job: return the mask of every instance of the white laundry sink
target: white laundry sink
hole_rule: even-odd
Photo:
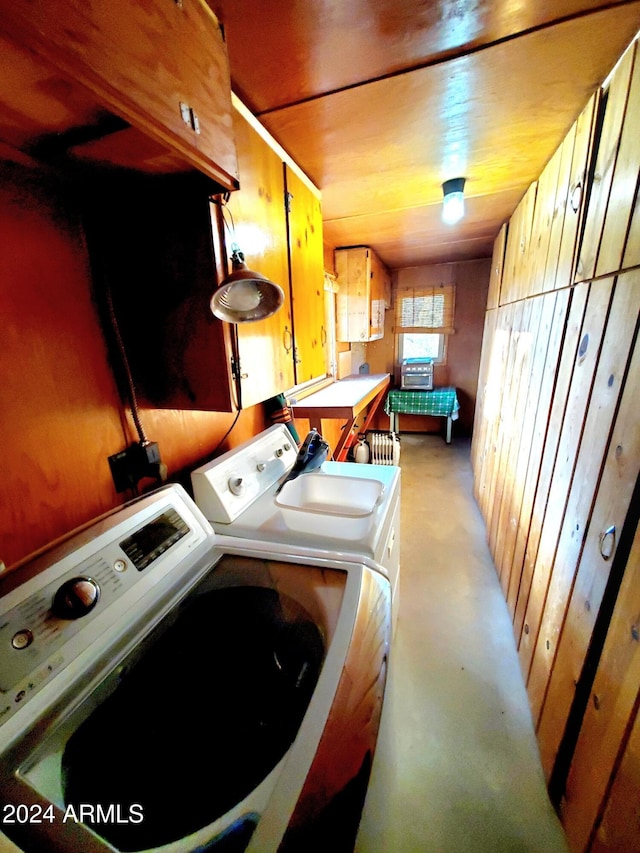
[[[284,522],[290,529],[314,535],[348,539],[361,539],[370,531],[384,493],[384,485],[378,480],[336,475],[329,476],[321,472],[301,475],[296,479],[285,483],[275,500],[282,513]]]

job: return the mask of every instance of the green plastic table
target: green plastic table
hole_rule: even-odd
[[[391,432],[398,432],[398,414],[413,414],[443,417],[447,418],[446,433],[446,443],[451,443],[452,422],[458,418],[460,408],[455,387],[439,387],[429,391],[401,390],[393,390],[389,392],[384,405],[384,410],[390,419],[390,428]]]

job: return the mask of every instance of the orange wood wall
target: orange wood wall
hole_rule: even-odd
[[[2,345],[0,349],[0,430],[2,437],[2,492],[0,496],[0,559],[9,567],[33,551],[133,495],[115,493],[107,458],[139,438],[118,394],[92,294],[89,264],[82,227],[68,188],[36,171],[6,162],[0,166],[0,315],[2,319]],[[233,414],[142,409],[141,415],[148,438],[157,441],[170,478],[182,478],[184,470],[208,458],[233,421]],[[224,447],[234,446],[265,427],[262,407],[244,410]]]

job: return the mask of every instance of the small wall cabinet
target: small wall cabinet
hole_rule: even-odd
[[[237,165],[231,118],[231,92],[227,50],[218,20],[203,0],[177,2],[118,0],[108,3],[84,3],[79,0],[21,0],[13,3],[2,2],[0,32],[16,50],[24,50],[23,62],[33,62],[34,74],[21,74],[18,110],[28,118],[33,111],[37,121],[46,121],[41,115],[56,112],[45,104],[60,98],[48,77],[59,73],[66,103],[94,101],[96,106],[90,119],[84,111],[82,131],[70,115],[68,140],[51,133],[52,143],[74,149],[73,154],[136,168],[136,151],[153,171],[196,168],[227,190],[237,189]],[[149,151],[149,141],[177,156],[177,163]],[[34,126],[33,136],[41,138],[47,128]],[[50,85],[40,85],[38,77]]]
[[[390,275],[374,251],[368,247],[350,247],[335,249],[335,262],[339,291],[337,297],[337,340],[343,342],[365,342],[381,339],[384,334],[384,314],[386,302],[390,302]]]

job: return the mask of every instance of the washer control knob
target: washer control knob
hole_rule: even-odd
[[[258,462],[256,466],[258,472],[263,472],[266,468],[266,463],[264,462]]]
[[[275,456],[279,458],[283,456],[284,452],[285,451],[281,448],[277,448],[275,452]]]
[[[76,619],[86,615],[94,608],[100,598],[100,588],[96,581],[89,577],[79,576],[66,581],[57,591],[54,597],[52,608],[55,615],[63,619]]]
[[[229,489],[233,495],[240,496],[244,493],[246,487],[242,477],[236,475],[229,478],[228,485]]]

